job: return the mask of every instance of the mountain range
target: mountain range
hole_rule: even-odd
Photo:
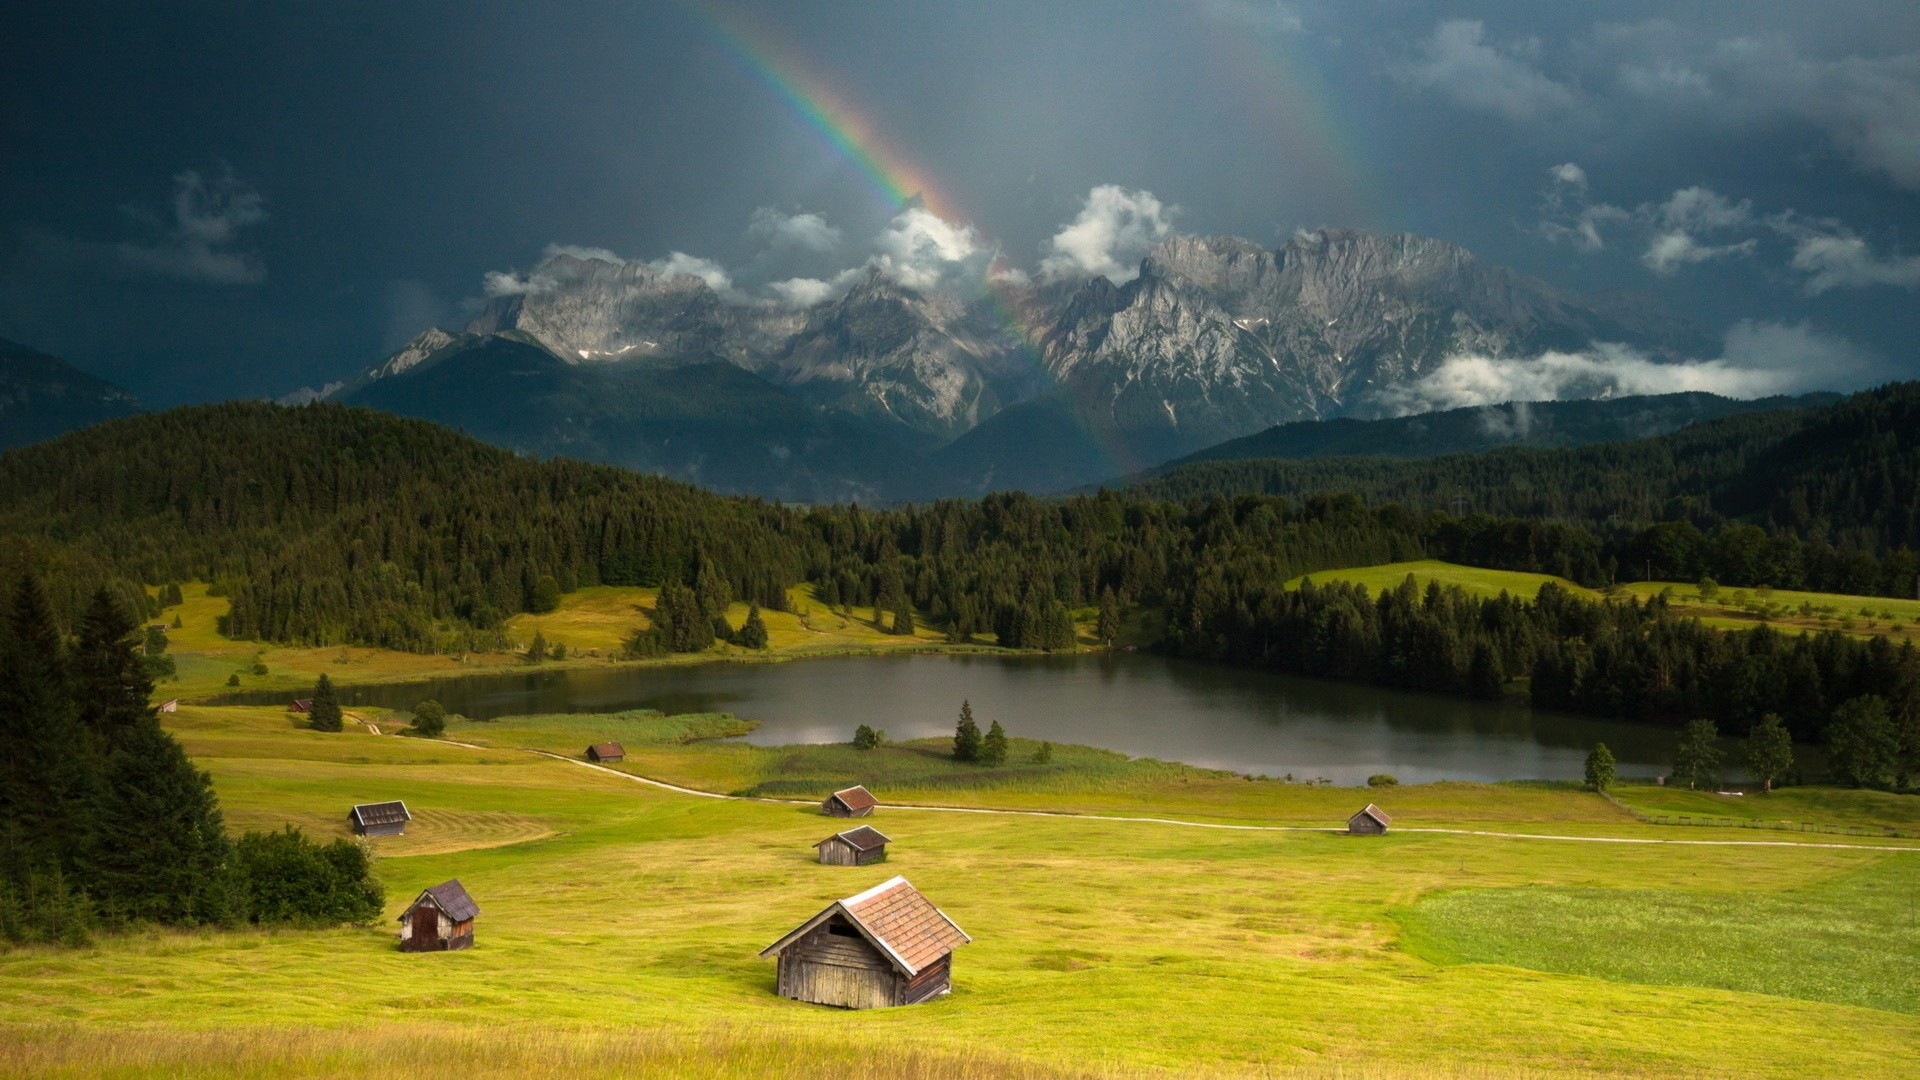
[[[81,371],[60,358],[0,338],[0,450],[31,444],[105,420],[132,415],[145,410],[132,394],[114,384]]]
[[[1280,425],[1390,413],[1392,396],[1459,354],[1522,359],[1614,341],[1661,362],[1709,355],[1718,343],[1650,302],[1574,297],[1433,238],[1321,229],[1271,249],[1236,237],[1170,236],[1148,252],[1132,279],[998,276],[976,290],[908,288],[875,266],[836,294],[800,309],[742,299],[724,283],[607,256],[556,253],[492,297],[463,329],[430,328],[347,383],[307,395],[446,423],[524,454],[569,456],[654,471],[719,490],[801,502],[914,500],[1001,490],[1058,491],[1127,475]],[[1659,406],[1649,433],[1717,412],[1698,400]],[[112,388],[67,381],[69,393],[105,404]],[[1379,443],[1382,428],[1352,444]],[[1623,412],[1610,432],[1633,427]]]
[[[1150,251],[1131,280],[994,278],[978,295],[908,288],[873,268],[839,295],[799,310],[739,300],[696,276],[605,258],[556,253],[487,305],[461,332],[431,328],[330,397],[443,422],[531,454],[565,454],[658,471],[720,489],[803,501],[912,499],[1010,489],[1053,491],[1123,475],[1279,424],[1384,412],[1381,393],[1408,385],[1459,353],[1518,358],[1618,341],[1661,361],[1706,355],[1717,346],[1706,334],[1650,304],[1568,297],[1542,282],[1480,261],[1459,246],[1431,238],[1328,230],[1300,234],[1275,250],[1235,237],[1172,236]]]

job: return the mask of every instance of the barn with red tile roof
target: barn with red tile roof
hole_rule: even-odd
[[[972,939],[902,877],[895,877],[875,887],[832,904],[763,951],[761,957],[778,956],[778,992],[782,997],[854,1009],[916,1004],[947,992],[951,989],[951,952]]]
[[[822,804],[823,811],[829,816],[842,817],[861,817],[868,816],[878,804],[877,799],[863,786],[858,785],[837,791],[825,799]]]

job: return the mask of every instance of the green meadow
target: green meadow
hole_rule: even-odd
[[[1645,600],[1665,593],[1672,610],[1721,629],[1749,629],[1763,623],[1779,630],[1797,633],[1833,630],[1859,637],[1885,636],[1897,641],[1920,640],[1920,601],[1830,593],[1720,587],[1705,591],[1700,583],[1650,581],[1621,585],[1619,593]],[[1553,582],[1576,596],[1597,600],[1606,594],[1551,575],[1485,569],[1432,560],[1420,560],[1326,571],[1293,579],[1287,584],[1294,589],[1309,578],[1317,582],[1340,581],[1363,585],[1374,593],[1399,586],[1410,574],[1423,589],[1430,582],[1459,587],[1470,595],[1489,597],[1504,593],[1531,599],[1544,583]]]
[[[1590,842],[1572,838],[1751,841],[1771,833],[1647,826],[1595,795],[1552,784],[1444,784],[1368,790],[1256,780],[1062,745],[1042,764],[1023,741],[997,771],[952,764],[933,746],[755,748],[717,738],[747,726],[731,717],[636,713],[455,723],[445,743],[353,729],[329,736],[301,729],[280,710],[183,706],[169,723],[216,783],[233,829],[293,825],[341,836],[350,803],[403,798],[418,816],[405,837],[374,840],[390,920],[421,888],[457,875],[484,908],[473,951],[419,956],[396,951],[392,923],[323,931],[160,931],[111,936],[77,952],[28,947],[0,955],[0,1073],[11,1076],[810,1077],[1326,1076],[1395,1077],[1893,1075],[1910,1068],[1920,1031],[1911,904],[1920,855],[1879,840],[1844,846]],[[976,939],[956,955],[954,994],[923,1006],[853,1014],[779,999],[760,949],[824,905],[896,873],[906,875]],[[637,776],[796,800],[864,780],[887,802],[872,822],[895,839],[884,867],[818,866],[810,845],[841,826],[805,803],[708,798],[637,782]],[[1370,799],[1396,814],[1393,834],[1348,838],[1332,828]],[[615,771],[577,760],[587,740],[622,738],[632,755]],[[1794,812],[1883,817],[1896,811],[1838,797]],[[962,813],[934,805],[1049,813]]]

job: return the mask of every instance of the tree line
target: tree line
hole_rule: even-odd
[[[384,897],[364,849],[344,841],[319,845],[296,831],[228,838],[211,782],[158,722],[137,623],[109,590],[95,592],[70,641],[58,628],[45,589],[31,576],[19,578],[0,621],[0,940],[82,944],[94,927],[146,922],[172,925],[363,922],[378,916]]]

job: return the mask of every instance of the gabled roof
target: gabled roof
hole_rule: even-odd
[[[481,910],[456,878],[427,889],[399,916],[399,921],[404,921],[410,912],[424,903],[431,903],[455,922],[461,922],[477,917]]]
[[[600,758],[613,757],[624,757],[624,748],[619,742],[605,742],[591,745],[588,750],[592,755]]]
[[[355,805],[351,811],[353,818],[363,826],[368,826],[403,823],[411,820],[411,815],[403,801],[387,802]]]
[[[890,838],[870,826],[862,826],[855,829],[842,832],[819,842],[816,847],[823,845],[833,840],[840,840],[845,842],[856,850],[862,852],[875,850],[890,842]]]
[[[902,877],[897,876],[873,888],[834,903],[760,953],[761,957],[775,956],[836,914],[843,917],[909,978],[972,939]]]
[[[877,800],[864,786],[858,785],[834,792],[831,797],[838,800],[850,809],[855,811],[871,808],[879,804]]]
[[[1352,816],[1356,818],[1364,815],[1370,817],[1376,821],[1383,827],[1388,827],[1391,823],[1391,816],[1374,804],[1369,803],[1364,809]]]

